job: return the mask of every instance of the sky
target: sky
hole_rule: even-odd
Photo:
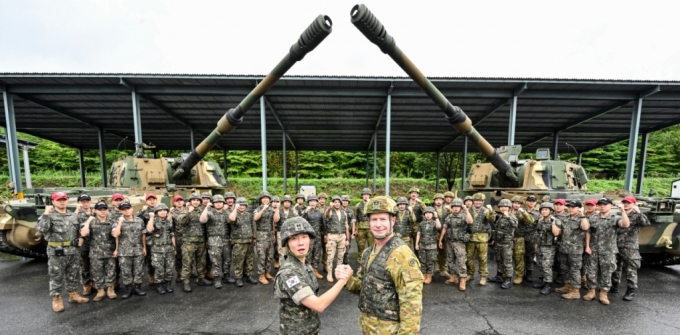
[[[333,31],[329,37],[287,73],[293,75],[404,76],[403,70],[364,37],[350,22],[350,11],[355,1],[139,1],[61,1],[0,0],[0,72],[152,73],[221,74],[266,74],[274,67],[309,24],[320,14],[328,15],[333,21]],[[680,1],[366,1],[366,5],[386,27],[401,49],[428,77],[491,77],[680,80]]]

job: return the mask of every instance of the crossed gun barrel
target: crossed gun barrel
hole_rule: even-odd
[[[454,106],[447,99],[422,73],[400,49],[396,44],[394,38],[386,32],[384,27],[364,4],[353,6],[351,13],[351,22],[373,43],[379,47],[382,52],[389,55],[439,107],[443,111],[448,122],[459,132],[471,140],[487,159],[499,172],[502,177],[516,181],[518,178],[510,166],[496,151],[477,131],[473,126],[471,121],[460,107]]]

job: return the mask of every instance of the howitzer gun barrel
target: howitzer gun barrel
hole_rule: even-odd
[[[262,81],[241,101],[237,107],[228,110],[222,118],[218,121],[217,126],[190,154],[188,157],[175,172],[172,177],[174,179],[186,176],[193,167],[215,146],[222,136],[232,131],[243,121],[243,117],[256,101],[262,97],[295,63],[303,59],[305,55],[317,47],[332,31],[332,20],[327,16],[319,15],[312,23],[302,34],[297,42],[291,46],[290,51]]]
[[[397,46],[393,37],[387,33],[384,27],[364,4],[354,6],[351,11],[351,22],[373,43],[379,47],[382,52],[389,55],[439,107],[444,113],[447,120],[456,130],[464,135],[473,142],[491,164],[496,167],[502,176],[517,181],[517,176],[506,161],[500,157],[493,146],[481,136],[473,126],[471,121],[460,107],[453,106],[443,94],[435,87]]]

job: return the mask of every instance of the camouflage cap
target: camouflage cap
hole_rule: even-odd
[[[452,202],[451,205],[452,207],[457,206],[461,207],[465,204],[463,204],[463,200],[459,198],[455,198]]]
[[[348,201],[348,202],[350,201],[350,197],[347,195],[342,195],[341,197],[341,201]]]
[[[191,201],[192,199],[196,199],[201,200],[201,198],[199,194],[197,193],[191,193],[188,200]]]
[[[361,194],[363,195],[367,194],[369,195],[371,194],[371,190],[368,188],[363,188]]]
[[[544,208],[548,208],[552,211],[554,211],[554,205],[550,202],[543,202],[540,207],[539,210]]]
[[[433,200],[440,199],[444,199],[444,195],[440,193],[436,193],[435,195],[434,193]]]
[[[444,193],[444,197],[449,197],[454,198],[455,196],[455,194],[451,191],[447,191]]]
[[[282,246],[287,246],[288,239],[294,236],[301,234],[309,234],[311,239],[315,238],[316,236],[314,229],[308,221],[303,218],[299,217],[288,218],[282,225],[281,228],[281,233],[280,237]]]
[[[280,202],[280,198],[278,196],[274,196],[271,198],[271,202]]]
[[[244,197],[240,197],[236,199],[235,204],[240,205],[247,205],[247,201]]]
[[[378,213],[386,213],[395,214],[396,204],[391,198],[384,196],[378,196],[369,200],[365,205],[364,210],[364,214],[368,215]]]
[[[224,196],[225,199],[231,198],[236,199],[236,197],[234,193],[232,192],[226,192]]]
[[[328,196],[327,194],[322,192],[323,193],[319,193],[318,196],[319,200],[321,198],[326,198],[327,200]]]
[[[409,190],[409,193],[415,192],[419,194],[420,194],[420,190],[419,189],[415,187],[411,187]]]
[[[342,201],[341,197],[337,195],[335,195],[331,198],[331,202],[333,202],[337,200],[338,201]]]
[[[514,196],[511,200],[512,202],[516,202],[524,204],[524,198],[520,196]]]
[[[288,201],[292,203],[292,199],[290,195],[284,195],[281,201],[282,202]]]
[[[223,202],[224,204],[225,200],[224,196],[217,194],[219,195],[214,195],[212,198],[212,203]]]
[[[507,199],[501,199],[498,204],[498,207],[511,207],[512,205],[511,201]]]
[[[466,196],[463,200],[464,202],[470,200],[471,200],[472,202],[473,198],[472,196]]]
[[[318,197],[314,194],[312,194],[308,196],[307,197],[306,201],[308,202],[314,200],[314,201],[318,201]]]
[[[398,204],[396,205],[402,204],[406,204],[406,205],[408,204],[408,200],[404,197],[399,197],[396,203]]]
[[[169,210],[168,206],[162,202],[154,207],[154,213],[156,213],[161,210]]]
[[[303,198],[301,199],[306,200],[306,197],[302,194],[300,193],[296,195],[296,200],[299,198]]]
[[[203,192],[205,193],[201,193],[200,197],[203,199],[204,198],[210,198],[210,199],[212,198],[212,194],[211,194],[207,192]]]
[[[262,191],[259,195],[258,200],[260,200],[265,197],[267,197],[271,199],[271,194],[267,191]]]
[[[432,213],[434,214],[436,212],[434,208],[435,207],[429,206],[425,208],[424,213]]]
[[[475,193],[472,197],[473,200],[485,200],[486,198],[486,196],[482,193]]]

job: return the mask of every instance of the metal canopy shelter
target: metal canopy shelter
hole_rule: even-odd
[[[98,74],[0,73],[0,88],[6,96],[12,96],[16,130],[83,150],[100,149],[134,148],[133,141],[140,138],[160,149],[191,150],[192,139],[199,141],[214,128],[217,121],[228,109],[234,107],[264,76],[242,75]],[[282,150],[284,141],[295,150],[376,151],[378,146],[383,150],[421,152],[463,152],[465,145],[463,138],[445,120],[440,110],[408,77],[369,77],[289,76],[281,79],[250,112],[238,128],[219,142],[219,150]],[[464,110],[480,133],[493,145],[522,144],[528,153],[542,146],[568,152],[567,143],[582,152],[680,123],[680,81],[653,81],[511,78],[455,78],[431,78],[433,82],[451,102]],[[257,109],[264,113],[266,122],[261,124]],[[7,127],[7,116],[0,125]]]

